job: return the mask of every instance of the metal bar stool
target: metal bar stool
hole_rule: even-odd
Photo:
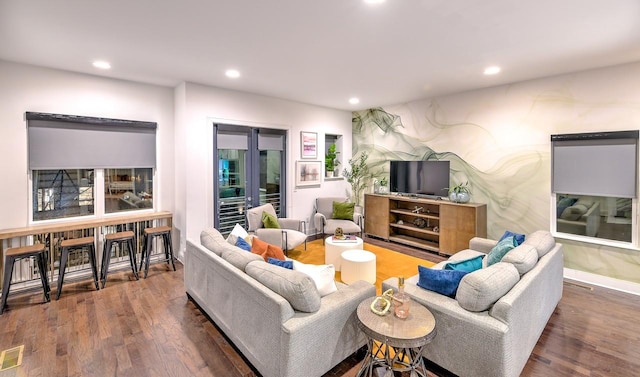
[[[56,300],[58,300],[61,293],[69,251],[88,247],[88,254],[94,279],[96,290],[99,290],[98,276],[97,272],[94,237],[92,236],[80,238],[64,240],[60,244],[61,253]]]
[[[17,260],[25,258],[36,257],[36,260],[46,302],[50,302],[50,298],[49,294],[50,290],[47,277],[47,269],[45,245],[40,243],[32,245],[7,249],[5,254],[6,258],[6,263],[4,267],[4,275],[2,293],[2,299],[0,309],[0,313],[1,315],[4,311],[10,287],[14,264]]]
[[[122,249],[124,244],[127,244],[130,263],[133,273],[137,281],[139,279],[137,271],[136,254],[134,247],[134,243],[135,235],[133,231],[124,231],[106,235],[105,240],[102,259],[101,274],[100,276],[103,288],[105,287],[110,261],[112,246],[116,244]]]
[[[155,237],[162,237],[163,239],[165,253],[165,257],[164,261],[170,262],[175,272],[176,270],[173,253],[171,235],[171,227],[167,226],[159,226],[161,227],[147,228],[144,229],[144,239],[141,258],[140,271],[144,263],[145,265],[144,277],[147,278],[150,261],[150,256],[152,248],[152,242]]]

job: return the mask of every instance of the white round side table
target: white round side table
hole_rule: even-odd
[[[360,237],[356,237],[356,242],[333,241],[331,236],[325,239],[325,264],[333,264],[336,271],[341,271],[341,260],[340,256],[344,251],[354,249],[363,249],[363,241]]]
[[[348,250],[341,253],[341,279],[345,284],[350,284],[358,280],[363,280],[373,284],[376,282],[376,256],[375,254],[365,250]]]

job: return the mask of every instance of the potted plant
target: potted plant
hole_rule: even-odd
[[[336,167],[341,163],[337,160],[337,156],[340,152],[336,152],[336,144],[334,143],[329,146],[329,147],[325,155],[325,171],[327,177],[333,177]]]
[[[461,203],[465,203],[469,202],[471,192],[467,182],[461,183],[451,187],[448,190],[450,202]]]
[[[351,185],[353,198],[356,206],[360,206],[360,199],[363,192],[368,186],[368,179],[370,178],[368,165],[367,164],[368,153],[364,150],[358,158],[352,159],[349,160],[350,169],[345,168],[343,171],[343,175],[349,184]]]
[[[382,194],[386,194],[389,192],[388,185],[388,179],[386,176],[382,176],[378,182],[378,188],[377,193]]]

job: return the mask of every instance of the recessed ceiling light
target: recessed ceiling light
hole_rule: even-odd
[[[230,78],[236,78],[240,77],[240,72],[234,69],[230,69],[225,72],[225,75]]]
[[[491,66],[486,68],[485,67],[484,74],[487,75],[493,75],[499,73],[501,70],[501,68],[497,66]]]
[[[359,103],[361,101],[358,98],[354,97],[353,97],[349,99],[349,103],[354,105]]]
[[[103,61],[95,61],[92,63],[94,67],[101,69],[109,69],[111,68],[111,64],[109,62]]]

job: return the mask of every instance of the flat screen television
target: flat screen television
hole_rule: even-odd
[[[450,168],[450,161],[390,161],[390,191],[404,194],[434,196],[447,196],[449,184]]]

